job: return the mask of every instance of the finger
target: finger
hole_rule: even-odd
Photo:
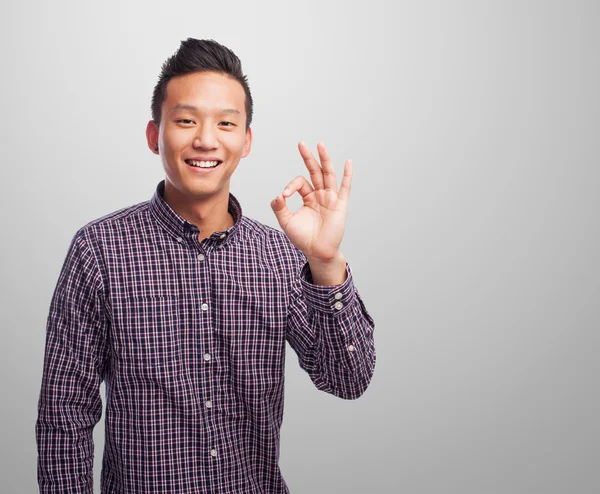
[[[314,157],[312,153],[306,144],[302,141],[298,143],[298,148],[308,170],[310,174],[312,183],[315,190],[323,189],[323,176],[321,167]]]
[[[284,189],[283,194],[282,194],[284,198],[287,198],[294,194],[297,190],[303,199],[305,197],[315,190],[304,176],[298,176],[287,185]]]
[[[271,206],[279,223],[282,228],[285,228],[289,220],[293,215],[287,206],[285,199],[281,193],[271,202]]]
[[[325,189],[337,190],[337,185],[335,171],[328,152],[323,142],[317,144],[317,147],[321,164],[324,186]]]
[[[352,160],[347,160],[344,167],[344,174],[342,178],[340,189],[338,195],[339,199],[347,201],[349,199],[351,188],[353,170],[352,169]]]

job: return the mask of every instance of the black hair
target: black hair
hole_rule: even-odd
[[[233,51],[213,40],[202,40],[190,38],[181,42],[179,49],[163,63],[159,79],[153,91],[151,108],[152,118],[156,125],[160,126],[161,114],[161,106],[166,97],[166,89],[169,81],[175,77],[197,72],[212,71],[227,75],[240,83],[245,91],[246,130],[250,127],[253,113],[253,102],[246,75],[243,74],[241,61]]]

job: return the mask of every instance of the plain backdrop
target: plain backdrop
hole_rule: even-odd
[[[254,143],[251,155],[240,163],[230,186],[248,216],[277,227],[269,203],[293,177],[306,172],[295,145],[325,142],[340,174],[346,158],[353,159],[355,175],[343,252],[353,268],[357,287],[376,324],[377,365],[370,388],[358,401],[344,401],[316,390],[289,350],[280,466],[292,493],[474,493],[594,493],[600,491],[599,307],[600,67],[600,4],[596,1],[308,1],[299,2],[11,1],[0,6],[1,250],[2,405],[0,409],[0,492],[10,494],[37,492],[35,429],[48,307],[69,243],[79,227],[104,214],[149,199],[163,174],[159,159],[147,149],[144,131],[150,116],[150,98],[162,64],[187,37],[215,39],[234,50],[242,61],[255,98]],[[97,490],[103,440],[103,421],[95,428]]]

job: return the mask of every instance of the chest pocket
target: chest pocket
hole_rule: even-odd
[[[153,366],[180,358],[182,330],[181,313],[177,298],[171,297],[137,297],[127,299],[119,306],[114,306],[113,316],[112,335],[114,350],[117,356],[125,361]]]

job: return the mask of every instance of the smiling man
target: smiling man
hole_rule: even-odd
[[[375,367],[374,324],[353,284],[352,273],[339,247],[344,233],[352,175],[351,161],[346,162],[340,188],[325,146],[318,144],[319,162],[302,142],[298,149],[312,180],[298,176],[270,203],[283,232],[248,218],[229,189],[232,174],[251,149],[253,100],[238,57],[230,50],[214,41],[187,39],[163,67],[152,98],[152,119],[145,128],[149,148],[160,156],[165,174],[151,199],[90,222],[75,234],[53,295],[48,320],[44,366],[36,432],[38,447],[38,481],[41,493],[93,493],[93,428],[101,418],[100,383],[106,381],[105,447],[101,480],[102,494],[204,493],[289,493],[279,469],[279,436],[283,413],[285,348],[287,340],[298,356],[299,363],[319,389],[345,399],[358,399],[369,385]],[[298,192],[304,205],[293,214],[287,207],[285,199]]]

